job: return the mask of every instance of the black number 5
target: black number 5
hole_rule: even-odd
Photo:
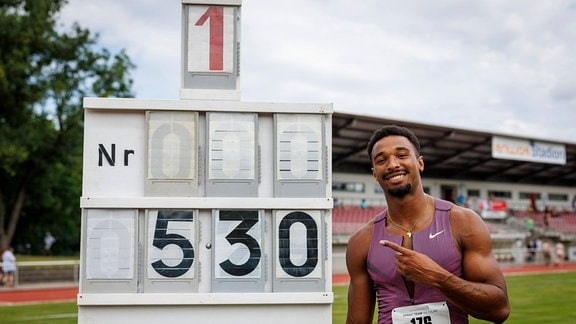
[[[168,266],[161,260],[157,260],[151,264],[155,271],[162,276],[173,278],[178,277],[186,273],[192,266],[194,259],[194,250],[191,242],[185,237],[179,234],[173,233],[167,233],[168,223],[172,221],[180,221],[193,222],[193,211],[182,211],[160,210],[158,213],[154,233],[153,246],[162,250],[168,245],[173,244],[179,247],[182,251],[182,260],[178,265],[172,266]]]

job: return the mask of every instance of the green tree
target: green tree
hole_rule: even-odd
[[[135,66],[123,50],[113,56],[108,50],[97,46],[98,36],[76,24],[63,31],[63,27],[57,25],[57,14],[68,1],[64,0],[39,1],[35,0],[0,0],[0,249],[11,245],[17,228],[25,233],[18,233],[19,241],[31,233],[43,236],[38,226],[50,226],[53,233],[61,231],[60,238],[66,236],[79,238],[82,146],[83,130],[83,115],[82,100],[85,96],[108,97],[133,97],[130,72]]]

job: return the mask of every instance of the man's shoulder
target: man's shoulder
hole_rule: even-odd
[[[450,213],[450,219],[453,235],[459,239],[463,239],[467,237],[484,237],[489,240],[489,232],[480,215],[473,210],[462,206],[454,205]]]
[[[451,215],[459,216],[460,217],[481,217],[475,211],[469,208],[462,206],[454,204],[452,204],[451,211]]]
[[[360,228],[357,230],[350,236],[348,244],[362,243],[371,239],[374,226],[374,219],[372,219],[365,224]]]

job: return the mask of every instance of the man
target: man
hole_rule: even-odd
[[[383,127],[375,132],[368,144],[367,150],[371,161],[373,176],[384,191],[388,208],[353,235],[349,240],[346,261],[351,280],[349,285],[347,324],[372,323],[376,301],[378,305],[378,323],[468,323],[468,315],[496,323],[503,323],[509,315],[510,309],[504,277],[492,253],[489,233],[481,218],[471,210],[424,194],[420,173],[424,170],[424,161],[420,153],[420,143],[411,130],[393,125]]]
[[[53,244],[54,244],[56,240],[52,235],[50,232],[46,232],[46,234],[44,238],[44,254],[49,255],[53,254],[52,253],[51,248]]]
[[[16,259],[14,253],[14,248],[10,247],[3,252],[1,257],[2,265],[2,269],[3,275],[1,281],[2,285],[9,287],[14,287],[15,283],[14,281],[15,277],[16,267]]]

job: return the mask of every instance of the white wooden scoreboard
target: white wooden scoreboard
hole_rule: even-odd
[[[84,98],[85,121],[83,178],[80,288],[77,300],[79,323],[230,323],[332,323],[331,198],[331,104],[296,104],[243,102],[238,99],[239,1],[221,2],[183,0],[183,47],[181,100]],[[210,43],[223,34],[219,47]],[[199,31],[190,25],[205,27],[210,27]],[[211,51],[221,53],[212,58]],[[219,30],[215,37],[211,28]],[[204,43],[201,36],[209,37]],[[210,87],[202,88],[207,81]]]

